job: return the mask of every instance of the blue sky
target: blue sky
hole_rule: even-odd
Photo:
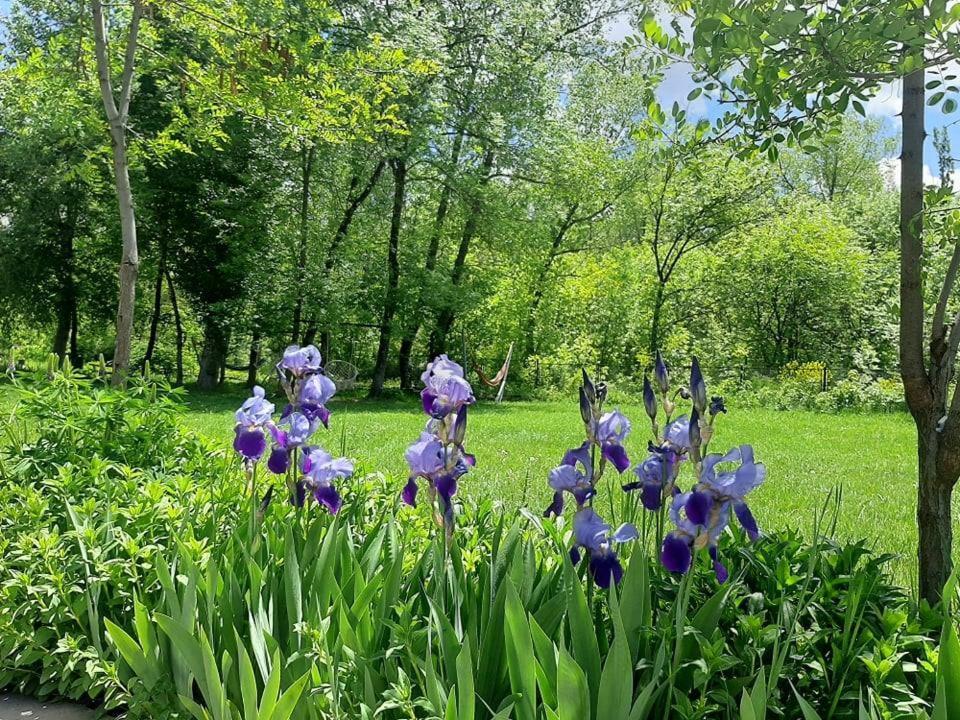
[[[693,117],[715,117],[718,107],[701,96],[691,103],[685,100],[694,86],[690,76],[690,67],[685,65],[677,65],[668,69],[657,94],[662,106],[671,106],[675,100]],[[937,171],[937,157],[932,140],[933,130],[937,127],[947,127],[951,141],[954,157],[960,156],[960,110],[945,116],[939,108],[927,107],[926,126],[928,134],[925,149],[926,176],[929,182],[934,182]],[[901,98],[899,82],[883,87],[867,105],[867,113],[886,119],[891,135],[899,136],[900,124],[899,114]],[[607,26],[605,34],[609,39],[618,40],[634,33],[627,18],[623,17]],[[897,161],[894,156],[889,163],[894,167]],[[960,185],[960,177],[954,183]]]

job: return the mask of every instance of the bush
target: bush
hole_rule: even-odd
[[[144,382],[125,394],[72,378],[57,378],[51,385],[25,392],[20,422],[8,428],[0,490],[3,506],[0,561],[0,686],[36,694],[91,698],[134,717],[264,718],[660,718],[746,717],[741,707],[765,708],[766,717],[809,718],[801,697],[823,717],[860,718],[859,701],[879,718],[920,718],[935,694],[937,616],[922,622],[885,570],[887,558],[874,556],[864,544],[829,541],[830,523],[820,517],[811,542],[790,530],[748,544],[737,530],[725,542],[731,581],[719,586],[708,567],[697,567],[686,585],[662,569],[654,553],[659,537],[644,521],[641,540],[623,548],[626,577],[616,590],[600,592],[568,561],[569,525],[525,513],[510,519],[493,501],[463,503],[451,543],[424,512],[398,507],[399,482],[369,473],[343,483],[344,508],[333,518],[314,506],[297,509],[279,498],[263,506],[231,462],[179,427],[176,395]],[[97,428],[102,413],[110,416],[111,440],[73,442],[70,433],[43,420],[58,396],[58,424]],[[157,469],[141,470],[124,460],[153,457]],[[17,462],[21,437],[29,438],[26,463]],[[153,417],[148,432],[139,418]]]

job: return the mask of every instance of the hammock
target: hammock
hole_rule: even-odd
[[[499,370],[493,378],[488,378],[483,372],[481,368],[477,365],[473,367],[484,384],[492,388],[500,388],[496,400],[497,404],[501,402],[504,395],[507,377],[509,372],[513,349],[513,343],[511,343],[505,361]]]

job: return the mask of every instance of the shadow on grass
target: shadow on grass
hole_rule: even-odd
[[[374,399],[366,397],[366,388],[357,388],[347,391],[339,392],[330,404],[331,411],[346,410],[352,413],[408,413],[420,411],[420,401],[418,393],[402,391],[398,388],[388,388],[380,398]],[[250,389],[241,384],[229,383],[214,390],[203,390],[193,385],[186,386],[184,399],[188,408],[193,412],[206,413],[233,413],[250,394]],[[498,405],[491,399],[481,398],[474,411],[485,414],[498,414],[510,411],[510,403]],[[268,399],[276,403],[279,411],[283,398],[283,393],[278,384],[274,383],[264,384]]]

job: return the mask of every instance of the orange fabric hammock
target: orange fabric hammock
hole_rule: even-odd
[[[491,388],[495,388],[499,387],[508,369],[508,365],[506,361],[493,378],[488,378],[483,372],[479,365],[474,366],[475,371],[483,383]]]

